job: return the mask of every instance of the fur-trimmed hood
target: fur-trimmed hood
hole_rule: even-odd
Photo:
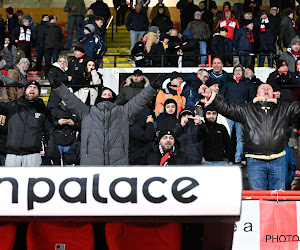
[[[123,87],[127,87],[132,85],[133,81],[132,83],[132,79],[130,75],[126,80],[126,81]],[[149,79],[145,76],[143,76],[143,79],[145,83],[144,86],[145,89],[150,83]]]

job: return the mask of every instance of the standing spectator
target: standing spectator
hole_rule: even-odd
[[[8,126],[8,120],[6,116],[2,115],[0,115],[0,164],[1,166],[5,166],[5,161],[7,152],[7,148],[6,146],[7,142]],[[7,100],[6,100],[1,97],[0,100],[0,102],[7,102]]]
[[[47,108],[41,98],[39,98],[41,87],[39,83],[35,81],[31,81],[26,84],[25,90],[25,94],[17,100],[6,103],[0,103],[0,113],[7,116],[9,119],[8,128],[7,155],[5,165],[7,167],[25,167],[40,166],[42,162],[40,151],[42,150],[42,138],[44,137],[48,145],[47,149],[49,154],[55,150],[55,138],[53,129],[51,113]]]
[[[92,9],[89,8],[86,13],[84,20],[84,25],[89,24],[93,24],[95,23],[95,19],[96,17]]]
[[[241,64],[245,67],[248,67],[252,65],[252,58],[250,54],[254,52],[254,40],[253,29],[254,25],[252,20],[245,20],[244,25],[246,26],[241,27],[236,33],[233,40],[233,47],[238,51],[240,64]]]
[[[116,21],[116,25],[119,26],[124,25],[125,23],[125,19],[126,13],[128,9],[128,5],[126,4],[126,0],[113,0],[113,4],[117,14]]]
[[[287,48],[287,51],[283,52],[280,57],[280,59],[286,61],[290,72],[295,72],[296,70],[296,61],[300,59],[300,40],[298,36],[297,36],[291,40],[290,48]]]
[[[19,26],[18,22],[18,18],[17,18],[16,14],[13,13],[13,8],[11,7],[7,7],[9,8],[6,8],[7,21],[8,25],[7,30],[8,28],[8,34],[11,36],[15,29]]]
[[[157,67],[168,67],[169,65],[168,48],[169,36],[165,34],[161,34],[160,37],[160,42],[159,40],[158,44],[154,44],[151,48],[150,52],[149,53],[149,59],[151,60],[152,64],[152,66]],[[163,55],[163,59],[162,57]]]
[[[169,130],[173,130],[179,121],[177,118],[177,104],[175,100],[173,99],[167,99],[164,104],[164,112],[160,113],[160,114],[157,118],[156,125],[157,123],[157,129],[156,133],[158,133],[163,130],[167,129]]]
[[[95,0],[97,1],[92,4],[91,3],[90,9],[92,9],[95,15],[95,16],[99,16],[104,18],[104,22],[105,24],[111,15],[110,9],[109,8],[107,4],[102,1],[104,0]]]
[[[231,10],[224,10],[223,15],[223,19],[221,19],[218,23],[215,28],[215,32],[217,29],[218,28],[223,28],[221,27],[227,28],[228,32],[225,41],[225,43],[227,47],[227,53],[230,55],[233,53],[233,39],[236,29],[239,29],[239,24],[237,20],[234,17]],[[233,62],[233,57],[231,56],[229,56],[228,59],[229,62],[232,66]]]
[[[196,11],[200,11],[199,7],[198,6],[194,4],[193,0],[187,0],[188,2],[187,6],[184,8],[180,16],[181,22],[181,30],[184,31],[185,31],[188,25],[194,18],[194,14]]]
[[[49,18],[49,22],[45,31],[43,38],[43,46],[45,53],[45,62],[46,66],[45,71],[45,76],[47,77],[49,69],[50,69],[52,62],[51,64],[51,59],[53,59],[53,62],[57,62],[60,51],[64,48],[64,35],[61,29],[57,24],[56,22],[57,20],[56,16],[51,15]]]
[[[64,7],[64,11],[68,13],[68,38],[67,49],[70,50],[72,46],[74,27],[76,27],[76,44],[80,43],[79,42],[79,40],[83,35],[83,22],[86,11],[86,9],[85,4],[83,0],[67,0],[67,1]]]
[[[63,165],[66,165],[65,160],[65,155],[68,151],[75,140],[76,138],[76,133],[81,130],[80,129],[80,124],[77,118],[77,116],[70,111],[67,106],[62,100],[61,103],[58,107],[51,110],[52,118],[53,118],[54,132],[56,140],[56,143],[58,147],[63,163]]]
[[[136,43],[131,51],[131,58],[134,60],[136,67],[145,67],[148,65],[147,60],[148,62],[147,55],[146,45],[147,39],[147,33],[144,33],[144,34],[139,42]]]
[[[226,36],[228,32],[227,28],[223,28],[225,27],[219,29],[219,32],[216,32],[211,40],[211,54],[213,54],[213,58],[216,56],[220,56],[224,62],[226,62],[227,56],[227,51],[225,43]]]
[[[149,79],[145,76],[144,76],[142,71],[138,69],[136,69],[133,73],[133,75],[129,76],[125,81],[125,83],[119,93],[117,97],[116,102],[118,105],[124,105],[135,96],[140,93],[143,89],[147,87],[150,83]]]
[[[170,17],[165,14],[165,10],[163,6],[162,6],[158,8],[158,12],[156,16],[152,21],[151,26],[157,26],[159,29],[160,33],[166,33],[172,29],[173,27],[173,23],[170,18]]]
[[[2,45],[4,42],[6,28],[6,24],[3,18],[2,14],[0,14],[0,44]]]
[[[215,2],[213,2],[210,7],[211,7],[211,12],[213,16],[212,18],[213,22],[213,30],[215,30],[215,28],[220,20],[222,19],[223,15],[222,13],[218,8]]]
[[[227,130],[225,126],[217,122],[218,113],[213,105],[207,105],[204,109],[204,117],[206,126],[208,131],[203,143],[203,151],[204,163],[202,164],[209,165],[219,165],[221,164],[228,165],[228,162],[234,162],[234,157],[233,148],[231,140]]]
[[[244,1],[242,0],[235,0],[231,2],[235,3],[232,5],[234,5],[234,9],[236,16],[237,20],[241,21],[243,19],[244,7]]]
[[[269,54],[276,54],[276,31],[274,30],[272,25],[270,24],[267,12],[263,9],[259,14],[260,26],[258,30],[259,30],[259,37],[258,35],[260,46],[259,51],[260,53],[258,66],[263,68],[266,55],[267,54],[268,54],[267,59],[268,57],[268,66],[271,67],[273,66],[272,60],[272,56]]]
[[[281,19],[280,15],[279,8],[275,6],[274,6],[270,8],[270,12],[269,19],[270,24],[275,31],[276,32],[276,36],[278,37],[280,29]]]
[[[36,71],[41,71],[42,67],[42,62],[44,54],[43,41],[43,37],[45,33],[45,31],[48,25],[49,20],[49,16],[46,14],[44,14],[43,13],[41,22],[38,24],[36,26],[34,30],[34,34],[36,45],[36,55],[37,59],[36,64]]]
[[[176,101],[177,105],[177,114],[178,116],[181,111],[181,110],[185,108],[185,106],[186,100],[184,96],[182,96],[182,87],[181,87],[183,80],[179,73],[175,71],[171,73],[170,77],[170,81],[165,88],[159,91],[156,97],[155,108],[155,114],[157,118],[159,116],[158,115],[164,111],[164,104],[167,99],[173,99]]]
[[[148,53],[150,52],[151,48],[154,44],[158,44],[159,40],[158,37],[160,32],[158,27],[156,26],[151,26],[149,29],[149,31],[146,36],[146,49]]]
[[[158,14],[158,10],[160,7],[164,8],[164,14],[169,17],[170,17],[170,13],[168,7],[167,7],[163,4],[163,0],[158,0],[158,3],[152,8],[149,18],[152,22],[153,20],[157,15]]]
[[[58,80],[66,84],[68,84],[68,80],[69,80],[71,80],[71,76],[70,79],[68,79],[67,73],[66,72],[68,68],[67,65],[67,58],[64,56],[59,56],[58,61],[52,64],[52,66],[49,70],[48,77],[49,82],[53,82],[54,80]],[[51,109],[55,108],[59,107],[58,106],[61,102],[61,100],[52,88],[51,86],[51,91],[48,102],[47,107]]]
[[[286,153],[285,157],[286,159],[286,173],[285,186],[286,190],[291,190],[291,185],[295,176],[296,166],[295,160],[294,160],[291,148],[287,144],[284,149]]]
[[[33,31],[34,29],[34,25],[32,17],[30,15],[24,14],[25,13],[21,10],[17,10],[17,13],[16,14],[20,24],[21,22],[22,24],[22,21],[24,18],[28,20],[29,20],[29,25],[31,30]]]
[[[201,56],[201,64],[206,64],[207,55],[206,57],[207,51],[207,42],[210,37],[211,34],[210,29],[208,24],[201,20],[201,15],[202,15],[200,11],[196,11],[194,14],[194,18],[195,20],[188,23],[187,28],[189,31],[190,29],[193,34],[193,38],[199,40],[200,54],[205,56]]]
[[[244,10],[244,12],[248,12],[252,13],[253,18],[257,19],[258,17],[258,15],[260,11],[260,1],[258,0],[245,0],[243,8]]]
[[[147,16],[145,12],[142,11],[142,4],[138,2],[135,6],[135,9],[131,11],[131,12],[128,16],[126,22],[126,27],[129,32],[130,30],[131,47],[131,51],[134,46],[136,42],[140,40],[142,36],[148,29],[149,25],[149,21]]]
[[[29,20],[25,18],[23,18],[20,27],[17,27],[14,31],[12,35],[12,39],[23,52],[25,53],[26,57],[29,61],[31,64],[31,44],[33,39],[32,38],[32,32],[29,26]]]
[[[30,63],[28,59],[26,58],[22,58],[19,62],[16,67],[8,72],[8,77],[13,80],[11,84],[18,83],[20,84],[20,87],[14,87],[4,88],[2,93],[2,97],[5,99],[12,100],[16,100],[23,95],[24,91],[24,87],[27,83],[27,73],[26,73],[29,67]]]
[[[198,59],[200,53],[199,42],[197,39],[193,38],[193,35],[191,31],[187,29],[183,33],[182,43],[179,51],[179,55],[182,55],[182,66],[185,67],[197,67],[199,63]]]
[[[215,57],[212,62],[212,69],[208,71],[210,75],[210,78],[212,78],[216,79],[219,85],[219,88],[220,90],[225,86],[227,78],[227,72],[224,70],[223,69],[224,64],[222,60],[223,59],[219,57]]]
[[[295,23],[293,19],[294,17],[294,13],[291,9],[287,9],[285,10],[284,11],[284,17],[282,18],[280,26],[279,41],[283,43],[284,47],[288,48],[291,44],[292,39],[296,36],[297,32],[296,24]]]
[[[180,15],[182,13],[184,8],[188,5],[188,0],[179,0],[176,5],[176,8],[180,10]]]
[[[168,49],[170,57],[169,59],[170,61],[170,66],[173,67],[178,67],[179,51],[182,43],[181,42],[181,36],[176,29],[171,29],[169,33],[169,38]]]
[[[200,1],[199,3],[199,7],[201,14],[201,20],[205,22],[205,23],[209,25],[210,31],[212,30],[213,26],[213,16],[211,12],[207,9],[206,1]]]
[[[18,58],[16,47],[13,44],[10,38],[11,37],[5,37],[4,43],[3,46],[3,51],[2,60],[5,60],[6,64],[4,68],[5,70],[9,70],[14,68],[14,66],[17,62]]]
[[[244,78],[244,70],[242,65],[239,64],[234,67],[233,74],[229,76],[224,88],[221,89],[221,93],[229,103],[239,104],[243,104],[249,102],[253,100],[255,96],[255,89],[253,85],[249,80]],[[240,163],[243,159],[244,151],[244,143],[245,145],[244,136],[244,128],[242,124],[229,119],[227,119],[228,124],[230,128],[230,136],[232,137],[233,126],[235,126],[236,132],[237,144],[236,148],[235,161],[236,163]]]

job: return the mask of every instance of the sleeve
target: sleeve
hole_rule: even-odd
[[[195,126],[197,129],[197,135],[199,140],[200,140],[204,139],[207,135],[207,128],[204,122],[202,122],[201,125],[195,125]]]
[[[133,125],[134,126],[130,127],[130,138],[136,140],[140,141],[145,143],[150,142],[154,140],[154,130],[153,123],[151,122],[147,122],[146,125],[145,129],[143,128],[142,123]]]
[[[129,32],[131,29],[131,20],[132,14],[131,13],[127,16],[126,23],[126,27]]]
[[[0,114],[3,115],[8,116],[9,114],[10,108],[11,110],[11,104],[14,102],[0,102]]]
[[[181,124],[180,119],[179,121],[173,129],[173,131],[176,137],[178,138],[184,134],[184,128]]]
[[[68,0],[67,1],[64,7],[64,12],[70,12],[71,10],[70,2],[72,1]]]
[[[117,97],[116,101],[118,105],[124,105],[126,102],[124,92],[124,90],[122,90],[127,87],[125,87],[123,88],[122,88]]]
[[[225,126],[221,124],[220,125],[222,126],[222,130],[224,147],[224,154],[225,158],[226,158],[230,161],[234,161],[234,154],[232,142],[227,130]]]
[[[17,82],[12,79],[4,74],[4,73],[0,71],[0,81],[1,81],[5,84],[17,84]]]
[[[15,46],[12,46],[12,50],[11,48],[12,54],[12,58],[13,56],[12,62],[12,66],[16,64],[18,60],[17,50],[16,50]]]
[[[51,113],[49,109],[47,108],[46,107],[45,116],[46,114],[46,119],[45,119],[43,128],[44,136],[45,140],[47,144],[47,155],[55,155],[56,150],[57,146],[54,132],[54,128],[53,126]]]
[[[162,90],[160,90],[157,95],[156,97],[155,106],[155,115],[157,118],[159,114],[163,112],[164,108],[164,100],[165,102],[164,94]]]
[[[233,45],[234,49],[238,50],[238,46],[239,40],[241,36],[241,30],[240,29],[238,30],[237,31],[234,36],[233,41]]]

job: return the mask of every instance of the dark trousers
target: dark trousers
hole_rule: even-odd
[[[57,61],[58,60],[58,56],[60,51],[61,50],[52,48],[50,49],[46,49],[45,52],[45,62],[46,66],[45,71],[45,76],[47,76],[47,75],[52,63],[51,62],[51,58],[53,58],[53,63]]]

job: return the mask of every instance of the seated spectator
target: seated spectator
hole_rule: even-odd
[[[21,58],[21,59],[15,68],[9,71],[8,74],[9,84],[13,84],[18,83],[20,84],[20,87],[14,87],[4,88],[2,94],[3,98],[12,101],[10,100],[15,100],[22,96],[24,93],[24,88],[23,88],[27,83],[27,73],[26,73],[29,67],[30,63],[28,59],[26,58]],[[6,80],[4,79],[3,83],[6,83]]]
[[[181,36],[176,29],[171,29],[169,32],[169,38],[168,49],[170,57],[169,59],[171,68],[172,67],[178,67],[179,51],[180,51],[181,43]],[[178,56],[175,56],[176,55]]]
[[[151,61],[151,65],[154,67],[168,67],[169,65],[168,48],[169,36],[165,34],[161,34],[160,36],[160,40],[158,44],[154,44],[151,48],[151,49],[149,53],[149,58]],[[164,57],[162,60],[162,56],[164,56]]]
[[[193,35],[191,31],[189,30],[185,30],[183,33],[182,44],[180,48],[179,52],[182,56],[182,67],[197,67],[199,63],[198,60],[200,52],[199,42],[197,39],[193,38]]]
[[[290,72],[295,72],[296,70],[296,61],[300,59],[300,40],[298,36],[297,36],[291,40],[291,46],[284,52],[280,55],[280,59],[286,61]]]
[[[94,105],[96,100],[98,96],[98,92],[103,86],[102,76],[96,69],[96,64],[94,60],[87,60],[85,64],[84,80],[84,85],[98,85],[98,86],[94,88],[84,87],[74,92],[75,96],[77,96],[81,101],[87,105]]]
[[[133,125],[129,127],[129,165],[142,165],[145,161],[146,156],[148,152],[152,151],[152,145],[154,138],[154,128],[153,124],[154,122],[151,110],[147,109],[143,109],[143,110],[139,112],[133,120]]]
[[[158,9],[161,7],[164,8],[164,14],[169,17],[170,17],[170,13],[168,7],[165,6],[163,2],[163,0],[158,0],[158,2],[152,9],[149,17],[151,21],[152,20],[156,17],[158,13]]]
[[[208,131],[203,143],[203,164],[208,165],[228,165],[228,162],[234,162],[234,155],[232,143],[230,137],[226,128],[224,125],[218,123],[217,120],[218,114],[213,105],[207,105],[204,109],[204,117],[206,126]]]
[[[223,69],[224,64],[222,60],[223,59],[219,57],[215,57],[212,61],[212,69],[208,71],[209,73],[209,77],[212,78],[216,79],[219,85],[219,89],[222,89],[225,85],[227,78],[227,72],[224,70]]]
[[[294,86],[297,85],[300,87],[299,83],[295,75],[295,73],[289,71],[289,69],[286,61],[282,60],[278,60],[276,63],[276,70],[270,74],[266,82],[272,86],[275,85],[279,85],[281,94],[280,97],[280,101],[283,102],[287,102],[291,103],[291,102],[295,101],[295,93],[294,91],[295,87],[286,88],[290,85]]]
[[[233,40],[233,47],[238,51],[240,64],[244,66],[245,67],[249,67],[253,66],[252,63],[252,58],[250,54],[254,52],[254,35],[252,30],[253,30],[254,25],[252,20],[245,21],[245,26],[241,27],[236,33]]]
[[[266,55],[267,53],[268,65],[270,67],[274,66],[273,65],[271,54],[276,54],[276,36],[277,38],[276,32],[270,24],[267,12],[263,9],[259,14],[260,27],[256,30],[259,30],[259,37],[258,35],[260,47],[259,50],[260,54],[259,57],[259,61],[258,66],[263,68]]]
[[[171,73],[170,77],[170,81],[167,85],[166,88],[160,90],[157,95],[156,97],[155,108],[155,116],[158,117],[163,111],[164,113],[164,104],[167,99],[173,99],[176,101],[177,105],[177,116],[178,116],[181,110],[185,108],[185,106],[186,100],[184,96],[182,96],[182,87],[181,87],[183,80],[179,73],[175,71]]]
[[[170,18],[170,17],[165,14],[165,10],[163,6],[162,6],[158,8],[158,12],[156,16],[152,21],[151,26],[157,26],[159,29],[160,33],[166,33],[173,28],[173,23]]]
[[[226,62],[227,56],[227,52],[225,42],[226,36],[228,32],[227,28],[223,28],[225,27],[219,29],[219,32],[216,32],[211,40],[211,53],[214,59],[215,56],[219,56],[222,58],[223,62]]]
[[[259,86],[264,83],[261,80],[255,76],[254,71],[254,67],[245,67],[245,78],[249,79],[253,84],[256,90],[257,90],[258,86]]]
[[[194,14],[196,11],[200,11],[199,7],[196,4],[195,5],[193,0],[187,0],[187,6],[185,7],[181,13],[180,17],[181,21],[181,31],[185,31],[187,27],[188,23],[190,23],[194,18]]]
[[[245,0],[243,9],[245,13],[250,12],[251,12],[253,16],[253,18],[257,19],[258,17],[258,15],[260,11],[260,5],[261,5],[259,0]]]
[[[56,139],[56,142],[62,159],[63,165],[66,165],[65,160],[65,155],[68,150],[69,150],[71,145],[72,145],[76,138],[76,133],[81,130],[80,129],[80,124],[75,114],[72,113],[68,108],[64,101],[61,101],[61,103],[58,107],[51,110],[52,117],[53,119],[54,131]]]
[[[146,49],[148,53],[149,53],[151,49],[154,44],[158,44],[159,40],[159,36],[160,32],[159,28],[156,26],[152,26],[149,28],[149,32],[147,32],[146,39]]]
[[[125,81],[125,83],[119,93],[117,97],[116,102],[118,105],[124,105],[135,96],[140,93],[143,89],[147,87],[150,83],[149,79],[145,76],[144,76],[142,71],[138,69],[133,72],[133,75],[129,76]]]
[[[291,148],[287,144],[284,149],[286,153],[285,158],[286,156],[286,171],[285,186],[286,190],[291,190],[291,185],[295,176],[296,167],[295,160],[294,160]]]
[[[294,20],[293,21],[294,15],[294,11],[290,9],[286,9],[285,11],[284,9],[284,15],[281,21],[280,28],[279,39],[279,43],[281,43],[282,42],[285,48],[286,47],[287,48],[291,46],[291,42],[293,38],[297,35],[297,29]]]
[[[206,62],[207,56],[204,54],[207,54],[207,42],[210,38],[211,32],[208,24],[201,20],[201,15],[202,15],[200,11],[196,11],[194,14],[194,21],[189,22],[187,28],[189,31],[190,29],[193,35],[193,38],[198,40],[199,41],[200,53],[201,55],[205,55],[206,56],[201,56],[201,64],[206,64]]]
[[[136,68],[137,67],[145,67],[149,65],[149,61],[147,57],[146,45],[147,37],[147,33],[144,33],[144,34],[139,42],[136,43],[131,51],[131,58],[134,60]]]
[[[17,63],[18,57],[16,48],[13,44],[10,37],[5,37],[4,41],[3,50],[2,60],[5,60],[6,65],[5,65],[4,69],[7,70],[13,69],[16,63]]]
[[[156,125],[157,123],[157,132],[167,129],[170,130],[172,130],[179,121],[177,118],[177,104],[175,100],[173,99],[167,99],[164,104],[164,112],[161,113],[157,118]]]
[[[201,164],[203,155],[203,140],[206,136],[207,132],[205,124],[201,121],[200,116],[194,114],[194,112],[189,109],[184,108],[180,113],[179,117],[180,123],[177,124],[173,131],[180,143],[181,150],[190,156],[194,160],[196,164]]]

